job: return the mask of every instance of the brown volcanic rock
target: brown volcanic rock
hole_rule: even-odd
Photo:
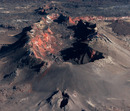
[[[30,41],[29,44],[33,53],[34,53],[35,57],[47,62],[51,61],[53,59],[51,58],[55,59],[57,58],[55,58],[63,47],[65,47],[65,45],[62,39],[61,40],[61,35],[57,33],[55,34],[50,27],[52,27],[50,26],[55,24],[53,23],[51,23],[59,17],[59,14],[53,14],[55,13],[49,15],[48,14],[46,18],[42,18],[42,20],[38,23],[34,24],[31,31],[29,32],[31,33],[28,33],[30,37]],[[58,28],[58,25],[57,26]]]
[[[51,13],[53,14],[50,14],[45,17],[43,17],[41,21],[37,23],[34,24],[31,31],[27,34],[30,36],[29,42],[30,50],[34,55],[36,58],[40,59],[45,62],[50,63],[53,61],[67,61],[72,59],[79,64],[83,64],[85,59],[84,59],[85,57],[87,61],[86,62],[94,61],[96,59],[103,58],[103,56],[98,52],[87,46],[88,42],[94,37],[100,37],[100,34],[96,34],[95,29],[96,25],[87,23],[85,19],[81,17],[77,17],[72,20],[71,17],[68,17],[61,14]],[[84,20],[84,24],[83,22],[82,20]],[[91,37],[87,37],[91,35]],[[86,43],[84,42],[85,40],[86,42]],[[100,56],[100,57],[97,56],[101,55]]]
[[[118,20],[114,21],[111,21],[113,22],[109,25],[112,29],[117,35],[122,35],[127,36],[125,35],[130,35],[130,23],[128,22],[126,22],[122,20]]]
[[[33,25],[32,29],[30,28],[25,28],[21,34],[19,34],[20,39],[12,45],[2,46],[2,49],[0,51],[0,90],[0,111],[13,111],[17,110],[22,111],[26,110],[31,111],[59,111],[63,110],[68,111],[112,111],[129,111],[130,95],[129,97],[130,91],[129,86],[130,82],[129,77],[130,67],[130,52],[123,48],[112,33],[106,28],[104,20],[107,18],[101,16],[99,17],[90,16],[84,17],[79,17],[76,13],[76,19],[75,17],[64,14],[61,15],[60,10],[58,14],[50,14],[46,17],[43,13],[43,19],[39,22]],[[70,6],[73,9],[79,5],[72,4],[67,5],[66,3],[66,7]],[[55,7],[51,10],[49,7],[48,13],[54,13]],[[91,23],[91,19],[96,25]],[[58,61],[63,61],[58,64],[57,60]],[[73,10],[69,10],[70,13]],[[44,66],[47,65],[46,69]]]

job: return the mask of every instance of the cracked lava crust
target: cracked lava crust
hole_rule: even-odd
[[[92,22],[87,22],[87,19],[85,18],[76,18],[72,19],[72,18],[65,15],[53,13],[52,14],[48,14],[47,16],[42,18],[38,23],[36,23],[33,25],[31,30],[28,34],[30,38],[28,43],[30,47],[30,54],[43,61],[48,64],[50,64],[55,61],[55,62],[59,63],[60,62],[70,62],[74,64],[82,64],[90,62],[92,62],[99,59],[104,58],[103,54],[102,53],[95,50],[90,47],[89,47],[88,43],[94,38],[96,38],[102,36],[101,34],[97,33],[96,28],[96,24],[90,23]]]

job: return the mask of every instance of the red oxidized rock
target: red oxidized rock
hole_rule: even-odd
[[[94,17],[89,17],[91,16],[83,17],[76,17],[74,18],[70,17],[66,17],[70,19],[63,19],[60,14],[53,13],[48,15],[47,16],[42,18],[40,22],[34,24],[29,34],[30,38],[30,44],[29,42],[31,52],[33,53],[35,57],[49,64],[50,64],[54,61],[63,61],[74,61],[71,63],[75,63],[77,57],[79,59],[78,63],[85,63],[87,62],[80,61],[80,57],[90,57],[85,59],[82,58],[82,60],[91,60],[93,61],[95,56],[96,56],[97,51],[93,50],[88,50],[90,49],[87,44],[79,43],[84,41],[81,40],[88,40],[87,42],[91,40],[94,37],[99,37],[102,35],[94,32],[96,31],[94,26],[90,27],[89,23],[86,23],[86,21],[92,21],[98,18]],[[61,24],[63,23],[58,21],[60,21],[59,18],[65,22],[65,24]],[[99,17],[99,19],[103,19],[103,17]],[[90,32],[91,36],[90,37],[88,32]],[[98,53],[100,54],[102,58],[102,54]],[[87,54],[88,56],[83,56]]]
[[[56,56],[57,53],[61,50],[62,46],[61,41],[58,39],[57,38],[54,34],[49,26],[49,25],[53,20],[57,19],[59,15],[57,14],[50,14],[52,15],[48,15],[46,19],[45,18],[41,18],[43,19],[38,23],[34,24],[31,31],[33,33],[28,34],[30,35],[30,44],[31,44],[30,46],[33,53],[35,57],[45,61],[50,61],[48,60],[52,57],[50,56]],[[51,19],[51,22],[47,22],[49,18],[50,21]],[[44,27],[49,27],[47,28]]]
[[[94,50],[92,50],[91,55],[91,60],[96,53],[96,51]]]

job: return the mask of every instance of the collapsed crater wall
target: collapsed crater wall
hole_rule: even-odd
[[[41,21],[37,23],[35,23],[32,27],[32,29],[28,34],[30,38],[29,44],[30,48],[30,52],[37,58],[47,62],[50,63],[53,61],[58,62],[58,61],[62,62],[66,61],[70,62],[74,64],[83,64],[85,63],[92,62],[99,59],[104,58],[102,53],[92,49],[92,48],[88,46],[89,41],[91,41],[93,37],[97,37],[96,26],[96,24],[93,24],[81,19],[80,18],[73,21],[72,18],[70,21],[70,17],[65,16],[65,15],[54,13],[50,14],[49,14],[45,17],[43,17]]]

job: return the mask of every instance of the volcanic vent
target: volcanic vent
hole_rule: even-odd
[[[34,55],[37,58],[44,61],[49,64],[53,61],[57,62],[61,62],[68,61],[74,64],[82,64],[95,61],[96,60],[103,58],[103,54],[91,48],[88,44],[92,39],[93,38],[97,37],[97,33],[95,29],[96,28],[96,24],[93,24],[81,19],[72,20],[71,18],[61,14],[59,14],[53,13],[48,15],[45,17],[43,17],[41,21],[37,23],[36,23],[32,26],[32,30],[27,34],[30,36],[30,40],[28,44],[29,44],[30,48],[30,54]]]

